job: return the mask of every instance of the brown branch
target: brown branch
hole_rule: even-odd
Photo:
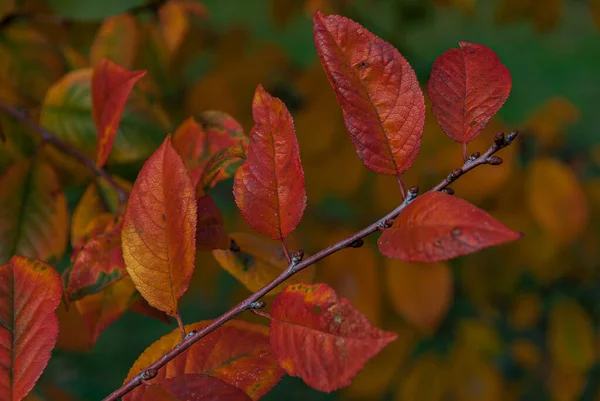
[[[74,158],[81,163],[97,176],[102,178],[118,192],[121,204],[129,197],[129,191],[117,183],[107,171],[101,168],[97,168],[95,162],[70,144],[60,139],[50,131],[33,121],[28,115],[26,111],[19,108],[0,103],[0,110],[19,120],[27,125],[40,136],[43,142],[52,144],[58,149]]]
[[[370,225],[351,236],[303,260],[300,255],[292,258],[292,262],[287,269],[272,281],[200,330],[188,333],[186,337],[170,351],[165,354],[140,373],[109,395],[102,401],[114,401],[128,393],[141,384],[147,377],[152,375],[156,376],[156,372],[195,343],[244,311],[263,308],[264,304],[259,299],[298,272],[338,251],[350,247],[358,247],[362,245],[364,237],[374,233],[380,229],[388,226],[391,220],[398,216],[401,212],[417,195],[417,188],[413,187],[408,192],[403,202],[394,210]],[[518,134],[514,132],[505,137],[502,133],[497,134],[491,147],[482,155],[475,153],[469,157],[461,168],[456,169],[437,185],[430,191],[440,191],[445,189],[454,181],[475,167],[485,164],[500,164],[501,159],[492,155],[501,149],[509,145]]]

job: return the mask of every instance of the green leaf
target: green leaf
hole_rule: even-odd
[[[48,0],[49,5],[53,8],[55,12],[69,19],[84,21],[99,21],[110,16],[123,13],[133,8],[138,7],[146,3],[146,0],[104,0],[100,1],[94,0]]]

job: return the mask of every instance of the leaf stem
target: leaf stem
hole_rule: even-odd
[[[292,263],[292,259],[290,255],[290,253],[287,247],[287,245],[284,238],[281,238],[282,247],[287,261],[288,265]]]
[[[303,260],[296,264],[291,264],[288,268],[272,281],[200,330],[190,333],[177,345],[149,366],[143,371],[125,383],[102,401],[114,401],[128,393],[141,384],[146,372],[155,372],[195,343],[246,310],[251,310],[255,309],[256,302],[273,289],[300,271],[343,249],[350,247],[358,241],[386,226],[388,222],[398,216],[407,205],[414,200],[417,194],[417,189],[412,187],[402,203],[389,213],[351,236],[338,242]],[[430,191],[439,191],[447,187],[454,181],[469,171],[480,165],[489,164],[489,157],[511,143],[518,134],[514,131],[505,138],[503,133],[497,134],[494,140],[494,144],[482,155],[474,154],[466,160],[461,168],[456,169],[437,185]]]
[[[128,198],[129,194],[128,190],[118,184],[106,170],[96,167],[96,163],[69,143],[60,139],[54,134],[45,128],[35,122],[30,118],[25,110],[15,107],[0,103],[0,110],[3,111],[14,118],[24,123],[40,136],[43,142],[51,144],[63,152],[69,155],[78,161],[91,171],[95,175],[104,179],[119,193],[119,200],[122,204]]]
[[[183,323],[180,312],[178,311],[177,310],[176,318],[182,337],[182,339],[185,339],[186,335],[187,335],[184,324]]]
[[[406,192],[404,184],[400,174],[397,174],[397,179],[400,189],[403,201],[406,197]]]

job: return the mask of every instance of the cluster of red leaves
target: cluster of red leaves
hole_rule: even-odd
[[[233,194],[245,220],[261,234],[282,241],[286,266],[295,264],[283,241],[299,225],[306,207],[305,180],[292,118],[284,103],[257,86],[252,105],[254,124],[247,139],[240,125],[225,113],[211,112],[186,120],[154,153],[140,170],[126,205],[119,199],[112,208],[95,210],[90,216],[75,212],[74,222],[72,266],[63,274],[64,292],[56,270],[44,263],[16,256],[0,269],[0,335],[2,366],[0,393],[4,399],[21,399],[29,392],[46,365],[58,334],[55,310],[63,293],[66,302],[74,302],[92,331],[92,344],[104,329],[130,307],[155,316],[161,313],[177,318],[181,327],[149,346],[130,370],[128,381],[179,344],[184,333],[203,329],[210,321],[182,326],[177,303],[188,288],[194,270],[196,251],[214,251],[216,257],[243,263],[254,250],[241,251],[224,229],[222,215],[208,191],[219,182],[230,177],[237,162],[243,162],[234,175]],[[231,320],[198,341],[159,370],[150,385],[143,385],[126,395],[127,400],[229,399],[258,400],[286,374],[301,377],[310,387],[329,392],[348,385],[365,363],[396,338],[396,334],[376,329],[367,319],[328,285],[297,283],[284,287],[273,302],[269,315],[270,327]],[[402,173],[410,168],[418,154],[425,118],[425,101],[413,68],[394,47],[345,17],[314,14],[314,36],[318,53],[343,113],[345,125],[358,154],[366,167],[377,173],[396,176],[403,192]],[[440,261],[475,252],[480,249],[514,240],[520,236],[465,200],[438,191],[405,200],[405,208],[378,240],[382,254],[407,261]],[[511,75],[492,50],[477,44],[460,43],[460,49],[449,50],[436,59],[428,86],[433,112],[445,133],[463,146],[466,161],[466,147],[483,129],[509,96]],[[96,61],[91,80],[93,120],[97,130],[97,168],[106,165],[128,99],[136,83],[146,75],[144,71],[129,71],[108,59]],[[269,261],[276,271],[280,260]]]

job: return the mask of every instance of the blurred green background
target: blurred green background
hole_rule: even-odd
[[[361,164],[344,130],[341,114],[318,60],[313,41],[311,13],[317,8],[351,18],[397,47],[415,70],[425,88],[433,60],[460,41],[482,43],[494,50],[513,75],[512,95],[483,135],[469,146],[469,151],[485,151],[497,130],[520,130],[518,143],[501,154],[506,163],[464,177],[455,187],[457,194],[473,201],[509,226],[526,234],[521,241],[434,266],[418,266],[386,261],[379,254],[373,237],[359,250],[347,250],[316,267],[316,280],[328,282],[380,327],[400,332],[397,342],[373,360],[349,388],[326,395],[310,389],[299,379],[285,377],[264,400],[332,400],[343,399],[386,400],[599,400],[600,284],[598,249],[600,198],[600,36],[594,22],[600,25],[600,3],[591,0],[284,0],[203,0],[207,18],[191,18],[190,28],[178,51],[165,62],[163,53],[142,29],[144,37],[135,51],[133,67],[150,71],[149,100],[165,108],[172,129],[187,117],[211,108],[231,113],[248,131],[251,127],[251,98],[257,83],[285,101],[295,119],[306,176],[309,205],[298,231],[291,240],[292,246],[313,253],[390,211],[401,199],[393,180],[374,175]],[[99,400],[120,385],[140,353],[158,338],[176,328],[130,311],[104,331],[92,350],[84,350],[78,324],[61,322],[61,340],[36,390],[49,399]],[[66,52],[64,69],[54,72],[44,89],[63,73],[86,64],[94,38],[104,18],[133,9],[141,27],[154,19],[144,0],[72,0],[16,1],[61,21],[58,27],[49,19],[30,22],[55,46]],[[217,264],[210,253],[199,253],[194,279],[184,299],[182,313],[185,323],[214,318],[248,295],[248,291]],[[460,164],[460,146],[445,136],[428,113],[421,154],[404,182],[427,189]],[[250,231],[234,206],[229,180],[211,192],[223,212],[229,232]],[[67,180],[65,191],[72,211],[85,190],[85,179]],[[133,181],[143,160],[110,164],[111,171]],[[27,99],[32,107],[44,99],[34,94]],[[5,30],[0,32],[0,43],[10,43]],[[58,266],[63,270],[69,263],[67,256]],[[39,65],[41,75],[51,70]],[[243,316],[251,321],[262,321],[254,316]],[[26,17],[16,25],[30,24]]]

